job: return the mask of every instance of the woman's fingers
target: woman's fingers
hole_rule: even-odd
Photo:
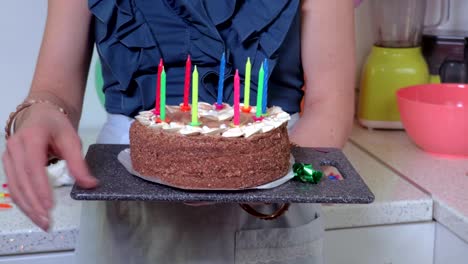
[[[88,168],[81,154],[81,144],[78,135],[66,117],[61,114],[54,113],[56,114],[55,118],[50,117],[49,108],[37,108],[37,111],[30,113],[35,113],[39,118],[29,117],[22,125],[15,135],[9,138],[7,142],[7,147],[2,159],[9,185],[10,192],[13,200],[22,211],[37,225],[46,231],[50,225],[49,212],[53,205],[53,199],[51,187],[49,183],[45,167],[47,162],[48,152],[51,148],[58,153],[61,158],[65,159],[71,174],[75,177],[77,184],[85,188],[91,188],[97,185],[96,179],[90,175]],[[41,118],[47,116],[49,118]]]
[[[25,156],[28,163],[29,170],[32,172],[31,177],[32,182],[36,189],[39,200],[44,208],[48,211],[53,207],[53,201],[52,192],[47,175],[45,166],[47,162],[47,155],[48,143],[47,136],[45,133],[37,132],[36,136],[28,137],[28,144],[25,144]]]
[[[20,194],[28,207],[30,208],[30,214],[32,214],[32,220],[44,230],[48,229],[49,225],[49,212],[43,205],[40,200],[38,193],[40,192],[39,187],[34,184],[37,171],[31,171],[31,160],[26,159],[26,149],[21,136],[16,136],[18,137],[11,138],[7,144],[7,150],[13,166],[18,182],[18,186],[20,186]]]
[[[87,165],[84,160],[82,156],[81,147],[81,143],[79,138],[75,131],[70,127],[67,133],[63,132],[58,134],[54,137],[54,142],[55,148],[59,153],[60,155],[67,163],[68,168],[71,174],[75,179],[77,184],[81,187],[86,188],[93,188],[97,186],[97,181],[90,173]]]
[[[15,134],[8,139],[6,150],[2,158],[9,185],[9,189],[14,202],[35,224],[45,230],[50,227],[49,212],[53,205],[53,198],[45,167],[47,162],[48,153],[50,149],[57,151],[60,157],[66,160],[71,174],[76,178],[76,183],[83,187],[91,188],[96,186],[97,182],[90,174],[81,154],[81,144],[78,135],[65,115],[43,105],[35,105],[35,112],[30,109],[30,114],[21,124]]]
[[[36,214],[30,205],[25,195],[25,192],[22,187],[19,181],[16,173],[14,164],[8,152],[5,153],[2,159],[4,168],[7,175],[8,185],[11,197],[13,201],[21,210],[27,216],[38,226],[45,230],[48,228],[48,223],[40,218],[41,217]]]
[[[22,194],[21,187],[18,182],[14,168],[14,164],[13,164],[9,155],[7,151],[5,151],[2,157],[2,163],[7,177],[8,187],[10,194],[11,198],[16,205],[19,206],[22,211],[28,216],[32,215],[31,209],[27,204]]]

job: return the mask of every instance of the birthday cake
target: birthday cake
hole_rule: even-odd
[[[193,189],[241,189],[258,186],[280,178],[287,174],[290,168],[290,144],[287,131],[287,123],[291,116],[278,107],[268,108],[265,114],[259,120],[254,117],[255,108],[250,112],[237,112],[236,125],[232,124],[236,114],[232,107],[224,103],[221,110],[209,104],[198,102],[197,125],[193,126],[193,112],[184,111],[178,106],[166,106],[165,121],[161,121],[153,110],[140,112],[130,130],[130,152],[133,169],[145,177],[155,177],[170,185],[182,188]]]
[[[237,69],[234,76],[234,104],[231,106],[222,102],[224,85],[221,77],[219,81],[217,102],[212,105],[198,101],[198,87],[199,81],[197,68],[195,65],[190,81],[191,63],[189,55],[186,62],[186,71],[184,87],[184,102],[179,106],[166,106],[166,72],[161,58],[158,68],[155,109],[141,112],[136,117],[130,129],[130,154],[133,170],[147,179],[153,177],[157,181],[176,187],[187,189],[242,189],[259,186],[273,181],[286,175],[290,169],[290,145],[287,130],[287,123],[291,116],[278,107],[267,108],[268,70],[268,60],[264,60],[259,69],[259,75],[256,107],[249,106],[251,60],[247,58],[244,86],[244,104],[240,104],[240,77]],[[221,57],[220,76],[224,76],[225,56]],[[188,104],[189,87],[192,83],[191,95],[193,104]]]

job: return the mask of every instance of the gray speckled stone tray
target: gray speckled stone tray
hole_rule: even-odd
[[[344,180],[331,180],[324,176],[318,184],[311,184],[293,180],[273,189],[265,190],[223,191],[186,191],[165,186],[143,180],[130,174],[120,163],[117,159],[118,152],[128,147],[128,145],[96,145],[91,145],[86,156],[86,160],[90,167],[91,173],[100,180],[100,186],[91,190],[83,189],[75,185],[72,190],[71,197],[77,200],[135,200],[169,202],[198,202],[247,203],[257,202],[270,203],[371,203],[375,197],[341,151],[337,149],[318,149],[293,147],[292,152],[297,162],[312,163],[314,168],[318,168],[322,165],[333,165],[342,173]]]

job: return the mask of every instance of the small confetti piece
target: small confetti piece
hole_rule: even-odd
[[[0,193],[0,198],[8,198],[11,196],[7,193]]]
[[[0,209],[9,209],[13,207],[9,204],[1,203],[0,203]]]
[[[2,185],[3,188],[7,188],[9,186],[6,184],[7,183],[3,184]]]
[[[337,180],[337,177],[334,175],[330,175],[327,177],[331,180]]]

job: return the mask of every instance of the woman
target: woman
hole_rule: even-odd
[[[269,103],[280,106],[292,115],[291,141],[302,146],[343,147],[352,126],[354,94],[354,47],[353,2],[338,0],[266,0],[234,1],[200,0],[115,1],[109,0],[49,0],[47,24],[35,74],[29,95],[14,121],[14,134],[9,138],[3,160],[13,200],[33,222],[46,231],[50,225],[49,211],[54,205],[44,168],[50,153],[65,159],[78,185],[87,188],[94,188],[98,183],[89,172],[81,154],[80,141],[76,131],[79,122],[92,47],[95,42],[102,61],[108,119],[98,138],[98,143],[128,143],[128,127],[138,111],[153,107],[155,73],[159,58],[164,58],[168,77],[168,104],[181,103],[185,57],[189,54],[200,71],[201,81],[200,100],[211,103],[216,100],[217,69],[221,53],[226,52],[227,62],[225,101],[232,103],[232,68],[242,70],[247,56],[253,58],[255,69],[265,57],[270,63]],[[246,213],[238,205],[218,204],[199,206],[142,202],[84,202],[76,263],[322,263],[321,249],[323,229],[318,205],[295,204],[282,216],[272,221],[260,220]],[[303,116],[298,118],[304,81],[306,76]],[[257,206],[257,210],[275,211],[276,205]]]

